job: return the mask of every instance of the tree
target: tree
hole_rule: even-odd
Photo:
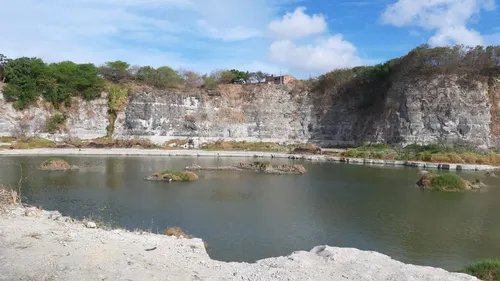
[[[201,75],[195,72],[182,69],[181,69],[177,71],[180,76],[183,80],[186,86],[191,88],[195,88],[200,86],[203,85],[204,81]]]
[[[4,69],[6,62],[7,64],[8,59],[5,55],[1,54],[0,55],[0,80],[1,82],[5,82],[5,69]]]
[[[266,77],[270,76],[270,74],[260,71],[256,71],[258,72],[252,72],[248,74],[249,78],[249,80],[253,82],[260,83],[265,81]]]
[[[221,78],[220,82],[225,84],[234,83],[241,80],[247,82],[249,79],[249,74],[250,73],[241,71],[234,69],[230,69],[232,70],[225,70],[221,72]]]
[[[154,87],[162,89],[172,88],[178,86],[182,82],[182,78],[180,76],[176,71],[171,68],[167,66],[160,67],[156,69],[149,66],[147,66],[139,69],[137,73],[137,80],[145,83]]]
[[[104,79],[117,83],[121,82],[126,79],[130,77],[128,70],[130,66],[127,62],[121,61],[117,60],[119,61],[110,61],[105,63],[105,65],[104,65],[99,68],[99,72],[104,78]]]
[[[12,60],[8,60],[4,67],[5,75],[5,81],[7,84],[3,90],[6,100],[15,102],[13,106],[17,109],[23,109],[39,97],[40,78],[43,74],[46,68],[45,62],[38,58],[33,58],[23,57]]]

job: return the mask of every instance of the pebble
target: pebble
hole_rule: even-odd
[[[85,226],[88,228],[96,228],[97,226],[95,222],[89,221],[85,223]]]

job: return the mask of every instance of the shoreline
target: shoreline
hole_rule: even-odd
[[[129,148],[113,148],[109,149],[93,148],[76,149],[70,148],[63,148],[59,149],[53,148],[44,148],[40,149],[22,149],[0,150],[0,156],[64,156],[87,155],[127,156],[155,156],[178,157],[212,157],[216,158],[220,157],[265,158],[269,158],[303,160],[315,162],[332,162],[362,165],[378,165],[414,167],[426,169],[433,169],[457,171],[491,171],[500,169],[498,166],[474,164],[448,163],[438,163],[415,161],[387,160],[343,157],[339,156],[315,155],[306,155],[272,152],[242,151],[218,151],[196,150],[171,150],[151,149]]]
[[[11,206],[5,213],[0,212],[0,246],[2,250],[0,258],[0,280],[158,280],[256,280],[352,280],[356,281],[395,280],[410,280],[475,281],[479,279],[466,274],[450,272],[436,267],[405,264],[381,253],[356,249],[325,246],[317,246],[309,251],[296,251],[286,256],[264,258],[253,263],[239,262],[224,262],[211,259],[206,250],[202,240],[198,238],[189,239],[172,237],[148,232],[130,231],[121,229],[111,230],[102,229],[83,221],[76,221],[62,215],[57,211],[48,211],[20,206]]]

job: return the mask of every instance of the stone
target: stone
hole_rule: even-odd
[[[29,208],[25,210],[25,216],[30,217],[40,217],[43,211],[37,208]]]
[[[88,228],[97,228],[97,227],[96,223],[91,221],[87,221],[86,223],[85,221],[85,226]]]

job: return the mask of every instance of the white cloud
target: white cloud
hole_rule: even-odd
[[[435,45],[448,45],[453,44],[476,45],[485,43],[482,36],[476,31],[467,27],[468,23],[483,10],[491,10],[495,9],[495,0],[489,0],[398,0],[397,2],[388,6],[381,16],[382,22],[399,27],[412,26],[416,26],[421,27],[427,30],[434,30],[436,33],[429,39],[429,43]]]
[[[326,32],[327,28],[327,24],[323,15],[315,14],[310,16],[304,13],[306,9],[303,7],[297,7],[293,13],[286,13],[281,19],[272,21],[268,26],[269,31],[271,32],[273,36],[284,39],[289,39],[305,37],[311,35]]]
[[[288,66],[292,69],[303,71],[312,71],[323,72],[330,71],[337,68],[352,67],[363,63],[362,59],[357,54],[356,47],[349,42],[343,39],[342,35],[335,35],[325,38],[319,38],[312,44],[298,45],[289,40],[283,40],[272,43],[269,54],[271,60]]]
[[[210,25],[209,23],[204,20],[199,20],[198,22],[200,26],[205,30],[210,37],[222,40],[228,42],[236,41],[240,41],[248,39],[259,36],[261,32],[255,29],[247,28],[243,26],[239,26],[220,29]]]
[[[29,56],[37,56],[49,61],[72,60],[78,62],[91,62],[99,64],[109,60],[122,59],[134,64],[158,66],[169,65],[175,68],[180,65],[198,71],[225,66],[249,63],[265,56],[266,44],[261,44],[261,50],[248,40],[260,35],[276,15],[276,8],[283,0],[240,0],[236,6],[233,0],[76,0],[69,1],[61,0],[41,1],[37,0],[19,0],[3,2],[0,11],[0,17],[4,23],[9,23],[0,33],[0,52],[10,57]],[[247,54],[235,56],[242,53]]]

